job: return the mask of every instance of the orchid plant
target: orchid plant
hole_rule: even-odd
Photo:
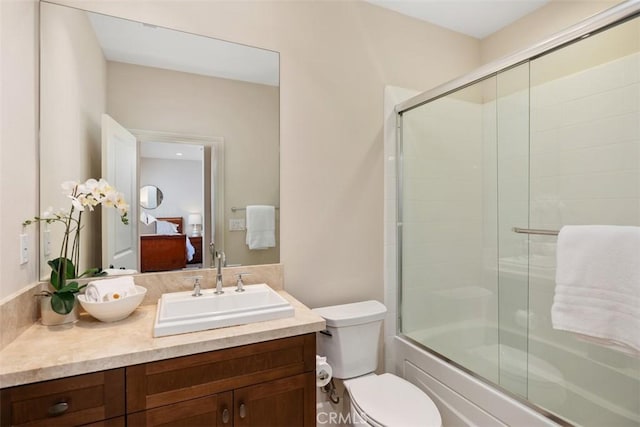
[[[73,181],[67,181],[62,184],[63,193],[71,200],[71,207],[67,210],[63,209],[55,210],[49,208],[39,216],[23,222],[23,227],[38,222],[45,222],[49,224],[58,222],[64,225],[64,234],[58,258],[46,262],[51,268],[50,283],[54,291],[45,291],[44,295],[51,296],[51,307],[57,313],[64,315],[69,313],[73,310],[75,303],[75,294],[87,285],[80,286],[75,279],[105,275],[101,268],[91,268],[78,275],[78,269],[80,250],[80,233],[82,229],[82,217],[84,212],[94,210],[96,206],[101,205],[117,209],[123,224],[128,224],[127,216],[129,208],[122,193],[120,193],[105,180],[88,179],[85,183],[80,183]]]

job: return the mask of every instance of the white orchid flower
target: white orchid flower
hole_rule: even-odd
[[[98,185],[98,181],[92,178],[90,179],[89,179],[85,182],[79,185],[78,186],[77,192],[80,194],[91,194],[94,192]]]
[[[97,188],[99,183],[98,182],[96,179],[92,178],[89,178],[84,184],[88,189],[92,189]]]
[[[103,196],[102,203],[107,207],[115,207],[117,202],[118,196],[117,192],[113,191],[110,191],[106,193],[103,193],[104,198]]]
[[[102,178],[98,181],[96,190],[104,196],[102,197],[104,197],[110,193],[114,192],[115,190],[107,181]]]
[[[86,181],[85,185],[87,189],[87,193],[91,195],[98,202],[96,203],[101,203],[104,196],[102,190],[104,186],[98,181],[94,179],[90,179]]]
[[[55,219],[57,215],[58,214],[54,211],[53,207],[49,206],[46,210],[42,212],[41,217],[41,218],[45,220],[48,219]]]
[[[65,195],[72,195],[76,189],[77,185],[78,187],[78,182],[70,180],[68,181],[64,181],[61,185],[62,190]]]
[[[82,212],[83,210],[84,212],[84,207],[81,201],[76,197],[69,195],[69,199],[71,199],[72,204],[75,209]]]
[[[81,204],[84,207],[89,207],[89,210],[92,211],[94,210],[94,206],[98,205],[99,201],[94,198],[91,194],[80,194],[77,198],[77,199]]]
[[[128,211],[129,209],[129,205],[125,199],[123,193],[118,192],[116,195],[115,207],[117,208],[121,215],[125,215]]]

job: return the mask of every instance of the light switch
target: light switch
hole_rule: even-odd
[[[230,219],[229,222],[229,231],[242,231],[246,229],[246,225],[245,220],[244,218],[240,218],[238,219]]]
[[[27,263],[28,261],[29,256],[28,239],[28,235],[26,234],[20,234],[20,264],[22,265]]]

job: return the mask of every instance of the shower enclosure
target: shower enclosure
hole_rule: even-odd
[[[481,70],[458,85],[447,85],[398,105],[398,232],[399,334],[413,343],[497,387],[556,420],[591,426],[640,426],[640,357],[593,344],[552,328],[550,312],[554,293],[556,233],[563,225],[602,224],[640,226],[640,21],[637,4],[619,15],[564,35],[522,54],[497,69]]]

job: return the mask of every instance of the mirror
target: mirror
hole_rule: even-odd
[[[145,209],[156,209],[162,203],[163,199],[163,194],[161,190],[157,187],[152,185],[146,185],[142,187],[141,186],[139,200],[140,198],[140,206]]]
[[[113,170],[116,178],[110,182],[123,193],[132,208],[162,194],[162,204],[154,208],[141,206],[129,224],[139,242],[128,245],[136,251],[143,236],[150,234],[149,225],[139,220],[146,214],[165,219],[179,218],[182,222],[181,234],[191,235],[190,215],[199,214],[202,218],[198,231],[195,250],[202,261],[180,268],[211,267],[208,245],[211,241],[226,254],[227,265],[253,265],[279,262],[279,212],[275,221],[276,246],[263,250],[250,250],[246,243],[246,230],[237,225],[243,223],[248,205],[279,205],[279,53],[109,16],[41,1],[40,86],[40,208],[68,208],[68,201],[59,188],[63,181],[105,177],[105,170]],[[186,180],[186,173],[175,173],[172,183],[176,189],[167,188],[158,181],[142,181],[148,159],[143,153],[144,143],[192,145],[203,152],[198,185]],[[109,267],[103,248],[110,247],[117,253],[122,248],[112,239],[123,233],[118,229],[108,237],[102,232],[105,219],[100,210],[83,215],[80,267]],[[134,158],[114,161],[103,154],[102,115],[107,115],[137,138]],[[60,249],[62,232],[52,225],[41,229],[41,278],[50,274],[46,262]],[[198,202],[181,203],[176,196],[195,189],[194,185],[202,187]],[[128,175],[127,188],[133,181],[135,190],[118,187],[118,173]],[[138,189],[150,185],[158,186],[163,191],[139,193]],[[141,270],[141,255],[138,250],[136,265],[113,265]],[[125,172],[118,170],[125,163],[133,165]],[[195,173],[193,168],[182,163],[183,170]]]

